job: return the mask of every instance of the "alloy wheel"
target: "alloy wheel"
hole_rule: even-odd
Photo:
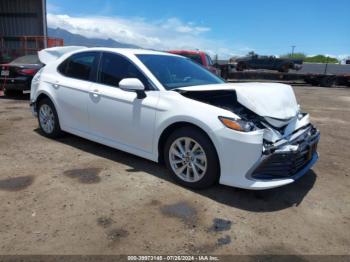
[[[169,162],[172,169],[177,176],[182,180],[186,182],[196,182],[202,179],[206,172],[207,168],[207,157],[205,152],[199,143],[193,139],[188,137],[180,137],[173,142],[170,147],[169,154]]]
[[[53,112],[50,106],[46,104],[44,104],[40,107],[39,114],[39,118],[40,124],[42,128],[45,133],[50,134],[54,131],[55,121],[54,113]]]

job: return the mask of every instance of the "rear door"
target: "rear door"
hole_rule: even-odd
[[[88,118],[87,104],[89,97],[89,93],[92,82],[96,76],[96,70],[98,62],[99,54],[98,52],[81,52],[83,53],[74,54],[63,62],[58,68],[60,76],[59,78],[55,78],[51,83],[56,97],[57,105],[60,118],[60,123],[63,129],[67,129],[75,133],[88,132],[89,123]]]

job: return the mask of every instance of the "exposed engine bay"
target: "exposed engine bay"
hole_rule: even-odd
[[[235,90],[217,90],[215,91],[202,91],[200,92],[196,91],[190,92],[192,91],[180,91],[181,94],[188,98],[215,106],[232,112],[237,115],[242,119],[246,121],[251,121],[256,127],[261,128],[266,128],[262,123],[264,120],[264,118],[256,114],[242,105],[237,101],[237,96]]]
[[[194,91],[190,91],[176,90],[184,96],[191,99],[212,105],[232,112],[248,123],[252,123],[251,131],[259,129],[265,129],[264,142],[268,144],[276,142],[290,135],[295,132],[299,129],[304,129],[307,125],[296,127],[293,122],[300,120],[304,118],[308,118],[307,114],[303,113],[298,113],[295,117],[286,119],[279,119],[268,117],[260,116],[244,106],[237,101],[237,95],[235,90],[224,90]]]

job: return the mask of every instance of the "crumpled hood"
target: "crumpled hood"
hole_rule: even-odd
[[[236,90],[237,99],[239,103],[255,113],[263,117],[267,117],[285,120],[295,117],[298,113],[299,109],[294,92],[291,86],[283,84],[273,83],[231,83],[226,84],[219,84],[178,88],[178,90],[196,92],[204,91],[227,90]]]

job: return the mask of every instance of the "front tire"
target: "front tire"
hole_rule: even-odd
[[[62,132],[60,126],[58,117],[57,112],[51,100],[47,98],[43,98],[45,99],[40,100],[38,104],[38,120],[40,128],[43,133],[46,137],[52,138],[56,138],[62,135]]]
[[[164,150],[164,159],[167,167],[176,181],[180,184],[190,188],[201,189],[209,187],[218,181],[219,175],[219,163],[216,151],[214,146],[208,137],[203,132],[196,128],[192,127],[183,127],[173,132],[167,140]]]

